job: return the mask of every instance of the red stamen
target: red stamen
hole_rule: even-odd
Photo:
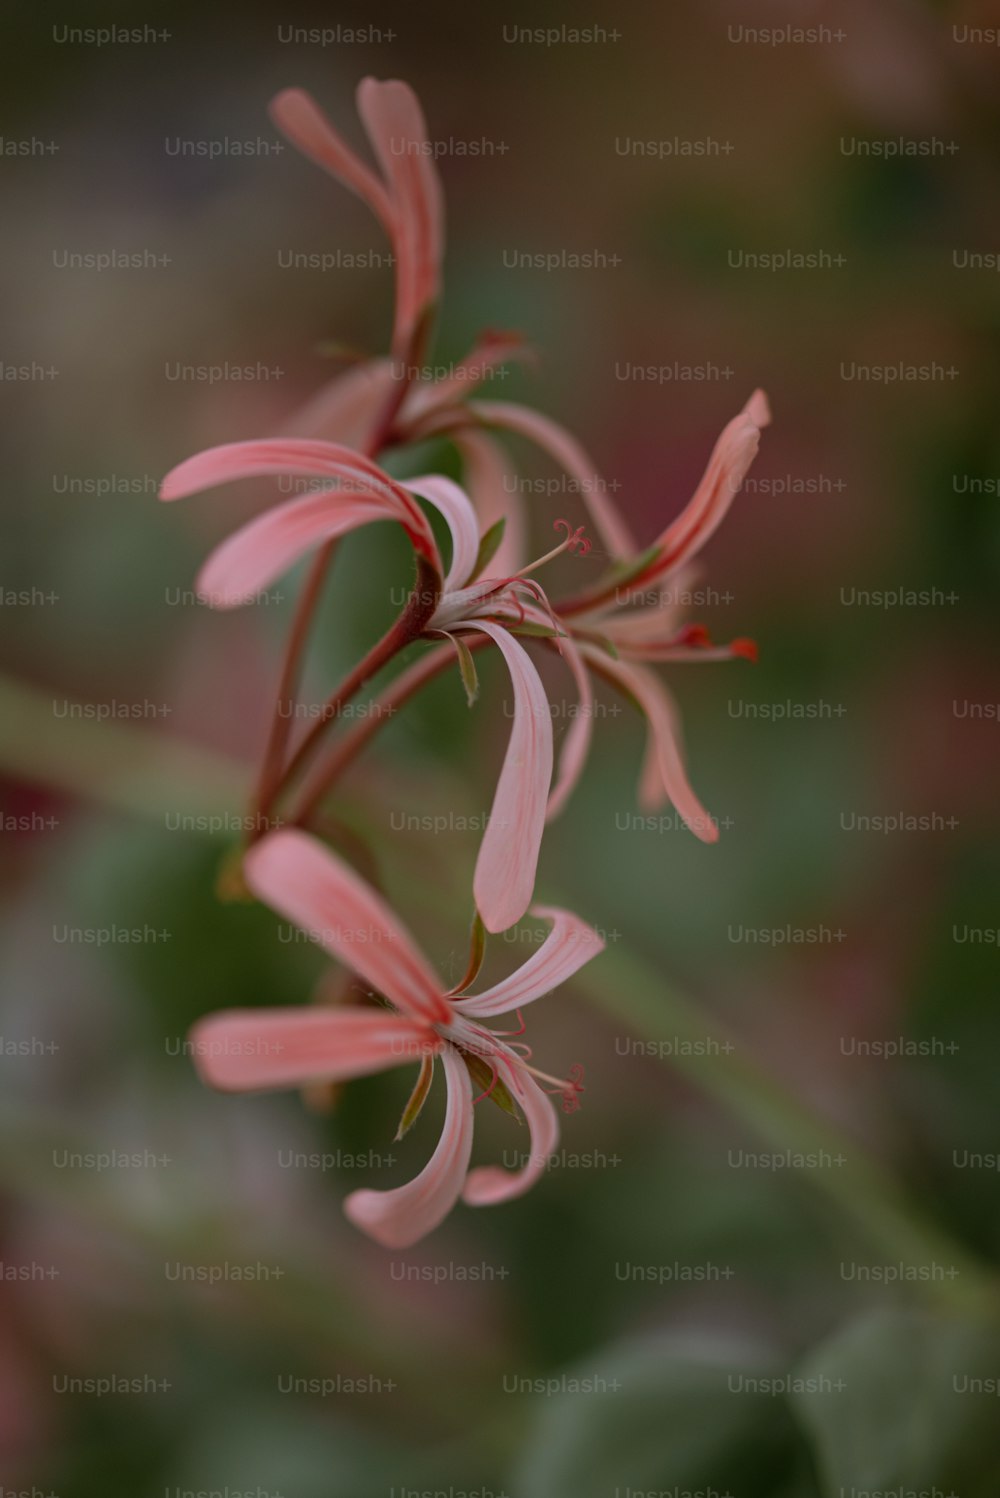
[[[729,648],[732,655],[746,659],[754,663],[758,661],[759,652],[756,641],[746,637],[739,637],[731,642]]]

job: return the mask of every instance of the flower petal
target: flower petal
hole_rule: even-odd
[[[546,799],[552,774],[553,758],[551,713],[545,691],[535,667],[523,647],[499,624],[479,619],[469,622],[469,627],[492,637],[504,656],[510,673],[514,696],[513,724],[488,823],[479,852],[474,879],[474,897],[487,930],[495,934],[508,928],[522,918],[531,900],[545,818]]]
[[[516,361],[525,361],[533,357],[532,351],[519,334],[490,331],[482,335],[467,355],[438,380],[414,384],[408,392],[403,412],[409,422],[416,423],[442,408],[463,400],[489,376],[495,368]],[[465,418],[465,413],[460,410],[455,414]]]
[[[160,498],[169,502],[209,488],[246,478],[283,474],[315,477],[342,485],[338,493],[384,505],[388,518],[395,518],[404,526],[415,548],[441,571],[437,550],[427,518],[408,492],[362,454],[338,444],[302,438],[286,438],[248,441],[221,445],[196,454],[171,470],[161,483]]]
[[[635,554],[636,547],[629,530],[607,490],[607,485],[586,452],[573,436],[557,423],[527,407],[509,403],[476,401],[468,403],[468,409],[487,424],[523,435],[547,452],[578,482],[582,496],[595,526],[613,559]]]
[[[355,1225],[385,1247],[398,1249],[410,1246],[438,1226],[459,1199],[471,1154],[473,1135],[472,1087],[468,1070],[457,1052],[448,1046],[441,1054],[447,1087],[446,1115],[440,1140],[428,1164],[410,1183],[390,1191],[360,1190],[353,1193],[344,1202],[344,1213]]]
[[[479,522],[471,501],[459,485],[445,477],[436,474],[403,480],[405,488],[430,502],[447,523],[452,541],[452,560],[443,586],[445,592],[462,587],[467,580],[477,558],[480,543]]]
[[[559,640],[560,650],[576,682],[578,693],[577,715],[572,719],[560,749],[557,778],[548,800],[546,818],[549,822],[560,813],[579,780],[588,755],[593,730],[594,699],[591,679],[576,642],[569,634]]]
[[[232,534],[211,553],[198,575],[197,590],[202,600],[219,609],[235,608],[253,601],[256,596],[314,546],[368,524],[399,518],[382,504],[347,497],[335,490],[295,499],[266,511]]]
[[[444,230],[443,196],[438,172],[431,153],[423,114],[414,92],[398,79],[383,82],[365,77],[357,88],[357,106],[390,190],[396,222],[394,243],[396,255],[397,296],[395,342],[398,350],[406,349],[415,327],[427,309],[438,301]]]
[[[344,141],[313,98],[303,90],[290,87],[274,97],[270,105],[271,117],[282,132],[302,153],[362,198],[373,210],[391,237],[395,228],[395,214],[385,186]]]
[[[268,834],[250,849],[243,862],[248,886],[264,902],[306,931],[311,937],[393,1003],[402,1013],[431,1022],[445,1021],[451,1013],[438,978],[408,932],[377,893],[327,847],[304,832],[288,829]]]
[[[640,804],[647,810],[654,810],[667,797],[691,831],[704,842],[713,843],[719,839],[718,827],[698,799],[689,783],[681,751],[676,710],[668,690],[658,676],[639,665],[609,658],[590,647],[584,647],[584,653],[595,669],[636,699],[647,720],[649,735],[639,791]]]
[[[519,1197],[528,1191],[545,1171],[559,1138],[558,1116],[550,1099],[530,1076],[515,1064],[510,1067],[510,1083],[511,1089],[527,1120],[530,1133],[530,1145],[527,1162],[520,1170],[513,1172],[494,1166],[476,1168],[469,1173],[461,1196],[468,1205],[479,1206],[492,1205]]]
[[[325,440],[353,449],[363,450],[372,438],[382,412],[386,408],[394,382],[391,363],[388,359],[364,360],[339,374],[325,384],[316,395],[296,411],[283,426],[285,435]]]
[[[486,433],[465,426],[451,435],[463,464],[463,480],[479,518],[480,529],[484,534],[502,517],[505,521],[504,537],[488,570],[500,577],[515,575],[528,562],[525,507],[522,494],[518,492],[516,472],[502,448]]]
[[[342,1081],[420,1059],[440,1044],[425,1023],[375,1008],[318,1006],[309,1008],[227,1010],[208,1016],[196,1023],[189,1035],[196,1067],[204,1082],[226,1091],[245,1091],[297,1087],[312,1081]]]
[[[604,949],[605,943],[593,928],[570,912],[561,909],[537,906],[531,909],[531,916],[550,922],[552,928],[543,943],[517,971],[482,993],[453,1000],[454,1007],[462,1013],[479,1018],[510,1012],[526,1005],[557,988]]]
[[[770,413],[764,393],[756,390],[741,412],[729,422],[718,439],[703,476],[688,505],[657,539],[658,554],[653,562],[632,582],[631,586],[688,562],[704,545],[724,518],[758,451],[761,427],[770,421]]]

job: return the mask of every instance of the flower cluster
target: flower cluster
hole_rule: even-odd
[[[242,858],[242,881],[251,894],[306,930],[368,986],[363,1002],[227,1011],[200,1021],[195,1050],[204,1079],[223,1090],[251,1090],[337,1082],[415,1061],[420,1071],[399,1128],[404,1133],[420,1114],[439,1060],[448,1086],[444,1129],[432,1159],[415,1180],[393,1191],[356,1191],[345,1203],[350,1220],[386,1246],[407,1246],[435,1228],[458,1199],[485,1205],[520,1195],[538,1178],[559,1137],[553,1094],[571,1112],[582,1086],[579,1067],[562,1080],[538,1071],[519,1030],[495,1031],[484,1022],[521,1009],[566,980],[603,947],[596,932],[567,911],[531,906],[545,825],[566,805],[588,757],[594,717],[594,676],[618,689],[645,715],[649,739],[638,792],[645,810],[670,801],[688,827],[707,843],[719,835],[687,779],[673,698],[651,664],[755,657],[753,642],[741,638],[719,647],[679,609],[694,558],[724,516],[756,453],[770,411],[759,390],[723,430],[689,505],[649,545],[637,546],[586,451],[554,421],[522,405],[477,398],[490,371],[525,354],[520,338],[490,332],[441,378],[429,379],[426,360],[441,287],[443,198],[419,103],[406,84],[365,79],[356,100],[378,169],[351,150],[308,94],[287,89],[271,104],[274,122],[303,153],[366,202],[387,233],[395,262],[395,310],[389,357],[359,362],[323,388],[278,436],[215,447],[181,463],[162,481],[161,498],[172,501],[232,481],[264,475],[312,479],[308,492],[267,509],[223,541],[198,576],[198,593],[214,608],[240,607],[304,557],[312,559],[299,599],[255,796],[255,829]],[[387,903],[325,840],[327,798],[340,775],[390,713],[455,663],[471,705],[479,694],[475,651],[497,649],[509,673],[514,703],[510,736],[473,875],[473,951],[464,981],[448,992]],[[401,526],[414,550],[415,582],[398,619],[332,693],[323,711],[294,745],[286,703],[294,696],[313,614],[340,537],[377,521]],[[530,558],[527,516],[500,439],[505,432],[524,436],[561,465],[582,495],[608,567],[577,596],[552,601],[534,575],[561,552],[590,552],[590,538],[557,519],[566,538],[543,556]],[[524,1170],[469,1169],[474,1104],[488,1097],[528,1123],[532,1144]],[[552,927],[542,946],[505,981],[473,995],[487,933],[505,932],[529,911]],[[526,643],[561,656],[580,702],[555,766],[550,702]],[[464,484],[439,474],[396,479],[376,460],[428,438],[447,439],[458,453]],[[328,729],[375,675],[414,643],[422,650],[383,690],[374,709],[329,744]],[[444,556],[430,521],[437,513],[450,542]]]

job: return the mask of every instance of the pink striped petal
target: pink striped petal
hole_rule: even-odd
[[[579,780],[586,761],[592,736],[594,701],[591,678],[574,637],[567,632],[559,635],[558,648],[574,679],[578,692],[577,714],[572,720],[560,747],[557,778],[548,798],[546,820],[551,821],[560,813]],[[518,619],[545,628],[552,629],[553,619],[540,605],[518,601],[515,607],[504,602],[497,605],[498,612],[502,609],[514,628]]]
[[[764,393],[756,390],[741,412],[729,422],[718,439],[700,483],[684,511],[664,531],[656,542],[660,552],[652,564],[629,585],[634,586],[665,571],[679,567],[693,557],[704,545],[724,518],[758,451],[761,425],[770,421],[770,413]]]
[[[506,658],[514,694],[514,718],[508,746],[475,870],[474,896],[485,926],[492,933],[503,931],[521,919],[530,904],[545,821],[546,800],[553,767],[551,712],[546,694],[537,672],[525,650],[501,625],[485,620],[473,620],[468,626],[491,637]]]
[[[200,599],[218,609],[236,608],[249,603],[313,547],[365,525],[399,518],[383,504],[349,498],[335,491],[297,498],[263,513],[230,536],[209,555],[198,576],[197,589]]]
[[[480,529],[484,534],[502,517],[505,521],[503,540],[488,569],[489,573],[498,577],[513,576],[528,562],[525,507],[522,494],[518,492],[516,472],[503,450],[487,433],[466,427],[453,432],[452,437],[462,462],[464,483],[479,517]]]
[[[462,1195],[464,1202],[474,1206],[493,1205],[516,1198],[526,1193],[547,1169],[548,1161],[558,1143],[559,1131],[558,1117],[550,1099],[533,1080],[516,1063],[511,1066],[510,1084],[516,1100],[524,1113],[531,1134],[527,1163],[517,1172],[509,1172],[500,1167],[480,1167],[469,1172]]]
[[[354,192],[371,207],[391,238],[395,228],[395,214],[385,186],[344,141],[309,94],[301,89],[290,88],[281,92],[271,101],[270,112],[275,123],[285,136],[306,156]]]
[[[384,505],[389,517],[397,519],[404,526],[416,550],[442,570],[428,519],[406,491],[364,455],[337,444],[302,438],[282,438],[225,444],[198,453],[172,469],[161,483],[160,498],[169,502],[222,484],[248,478],[286,474],[313,477],[342,485],[338,492]]]
[[[189,1033],[196,1067],[203,1080],[222,1091],[246,1091],[297,1087],[312,1081],[343,1081],[421,1059],[441,1044],[425,1023],[374,1008],[317,1006],[313,1008],[227,1010],[201,1019]]]
[[[558,987],[604,949],[604,941],[593,928],[568,911],[540,906],[531,909],[531,916],[549,922],[552,928],[541,947],[514,973],[482,993],[453,1000],[454,1007],[463,1014],[479,1018],[513,1011],[530,1003]]]
[[[319,439],[362,451],[367,447],[374,434],[382,413],[386,409],[394,382],[391,362],[385,359],[363,361],[333,378],[285,423],[283,430],[285,435]]]
[[[560,749],[557,779],[548,800],[546,817],[549,822],[560,813],[579,781],[588,755],[592,736],[594,708],[594,699],[591,679],[576,642],[570,635],[560,640],[560,650],[574,678],[578,693],[577,715],[572,720]]]
[[[462,587],[466,583],[476,561],[480,542],[479,523],[471,501],[459,485],[447,478],[435,474],[403,480],[406,489],[430,502],[446,521],[452,540],[452,560],[443,585],[445,592]]]
[[[713,843],[718,840],[718,828],[698,799],[689,783],[681,751],[676,710],[669,692],[658,676],[639,665],[609,658],[590,647],[584,647],[584,654],[607,676],[636,700],[647,719],[649,734],[638,796],[644,810],[653,811],[668,798],[691,831],[704,842]]]
[[[592,520],[611,556],[617,558],[634,555],[636,547],[628,528],[607,491],[607,487],[589,456],[575,438],[557,423],[529,408],[510,403],[477,401],[469,403],[468,409],[487,424],[523,435],[547,452],[577,481]]]
[[[442,995],[442,984],[409,933],[378,894],[353,870],[322,843],[301,831],[288,829],[268,834],[251,848],[243,862],[248,885],[257,897],[306,931],[317,942],[393,1003],[402,1013],[431,1023],[446,1021],[451,1008]]]
[[[533,357],[532,351],[519,334],[490,331],[483,334],[469,353],[446,375],[432,383],[426,382],[412,386],[403,410],[409,421],[417,422],[446,406],[462,401],[486,379],[495,368],[516,361],[526,361]],[[466,419],[466,413],[460,409],[455,414],[461,419]]]
[[[345,1215],[359,1228],[385,1247],[396,1249],[409,1247],[437,1227],[454,1206],[460,1195],[471,1155],[473,1136],[473,1114],[471,1081],[467,1068],[456,1051],[448,1046],[441,1054],[447,1087],[446,1115],[440,1140],[429,1162],[415,1179],[403,1186],[390,1191],[360,1190],[351,1194],[344,1203]]]
[[[443,197],[437,169],[429,149],[425,120],[416,96],[407,85],[396,80],[382,82],[366,77],[357,88],[358,109],[390,190],[396,220],[395,249],[397,260],[397,306],[394,344],[399,351],[407,349],[415,327],[427,309],[438,301],[444,229]]]

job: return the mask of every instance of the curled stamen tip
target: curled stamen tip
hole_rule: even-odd
[[[759,654],[757,642],[749,637],[741,637],[732,641],[729,648],[733,656],[746,659],[754,663],[758,662]]]
[[[697,648],[707,648],[711,646],[711,635],[705,626],[697,624],[689,624],[680,631],[678,638],[678,643],[685,646]]]

